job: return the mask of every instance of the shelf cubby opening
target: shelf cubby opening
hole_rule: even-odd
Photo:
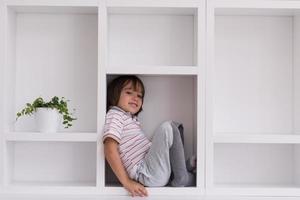
[[[239,8],[215,8],[215,35],[214,58],[215,56],[214,77],[214,129],[213,131],[215,135],[291,135],[300,133],[300,115],[299,92],[300,62],[299,58],[300,44],[300,40],[299,36],[300,30],[299,10],[295,9]]]
[[[143,110],[138,117],[142,125],[142,129],[149,138],[152,138],[154,132],[156,127],[163,122],[169,120],[173,120],[183,124],[184,130],[184,146],[186,159],[192,155],[196,155],[197,149],[197,112],[196,114],[197,106],[197,76],[164,75],[151,76],[147,75],[139,75],[138,77],[143,81],[145,88],[145,97],[143,106]],[[108,165],[106,163],[106,172],[105,185],[109,187],[112,186],[121,186],[119,182]],[[108,75],[107,80],[108,84],[112,80],[118,76],[116,75]]]
[[[96,142],[8,142],[7,147],[8,159],[6,163],[8,171],[7,182],[8,186],[27,186],[31,187],[36,186],[47,186],[51,187],[68,186],[74,186],[87,187],[96,186]]]
[[[197,49],[195,44],[197,43],[197,9],[195,8],[122,8],[114,7],[108,9],[108,62],[109,68],[116,68],[124,66],[131,66],[137,68],[140,66],[197,66]]]
[[[300,148],[299,144],[216,144],[214,150],[214,186],[216,187],[257,188],[300,188],[300,183],[299,158]]]
[[[22,109],[26,103],[32,102],[36,98],[41,96],[47,101],[54,96],[64,97],[70,100],[69,105],[70,110],[77,119],[69,129],[63,129],[62,124],[59,131],[70,132],[96,132],[97,128],[97,108],[98,34],[98,7],[92,7],[45,6],[8,6],[6,19],[7,29],[7,38],[6,42],[7,50],[7,65],[6,67],[7,77],[5,81],[6,101],[9,105],[6,112],[5,132],[35,132],[35,127],[33,117],[22,117],[15,123],[16,113]]]

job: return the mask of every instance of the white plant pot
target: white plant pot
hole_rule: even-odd
[[[56,109],[44,108],[37,108],[37,110],[35,114],[35,118],[37,130],[40,132],[47,133],[53,133],[57,132],[59,126],[60,120],[60,115]]]

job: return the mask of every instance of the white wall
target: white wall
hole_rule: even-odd
[[[196,106],[195,107],[196,102],[194,91],[195,87],[196,87],[194,79],[197,77],[189,76],[141,76],[146,88],[146,93],[144,103],[144,110],[140,115],[142,126],[146,134],[152,136],[155,130],[159,124],[166,120],[173,120],[182,123],[184,127],[185,145],[185,152],[186,156],[190,156],[196,153],[194,150],[196,146],[196,140],[197,130],[195,125],[198,120],[195,118]]]
[[[263,133],[284,134],[293,132],[293,25],[293,21],[291,17],[258,16],[217,16],[215,28],[215,52],[215,75],[216,73],[214,89],[215,93],[214,110],[214,132],[235,132],[243,134],[250,133]]]

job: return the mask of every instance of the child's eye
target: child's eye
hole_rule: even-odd
[[[142,99],[142,95],[137,95],[138,98]]]
[[[130,91],[126,91],[126,95],[127,94],[131,95],[133,93]]]

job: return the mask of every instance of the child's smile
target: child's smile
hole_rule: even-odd
[[[134,107],[138,107],[138,104],[136,103],[130,103],[128,104]]]

